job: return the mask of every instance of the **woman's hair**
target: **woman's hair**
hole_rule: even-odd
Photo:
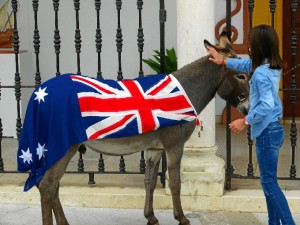
[[[249,33],[249,45],[251,52],[250,57],[252,61],[252,66],[253,71],[259,66],[263,64],[267,59],[269,64],[270,62],[270,68],[275,69],[281,69],[284,65],[282,58],[280,57],[279,50],[279,43],[278,36],[274,28],[268,25],[261,25],[254,27]]]

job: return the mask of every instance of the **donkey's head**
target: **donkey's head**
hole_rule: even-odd
[[[224,67],[224,74],[219,79],[217,90],[218,95],[223,99],[228,101],[233,107],[237,108],[238,111],[244,114],[247,114],[249,109],[249,93],[248,74],[229,69]],[[219,40],[219,44],[215,45],[210,44],[207,40],[204,40],[204,44],[206,48],[211,47],[217,50],[219,54],[226,58],[237,58],[237,54],[232,50],[232,46],[230,42],[227,37],[224,31],[220,36]]]

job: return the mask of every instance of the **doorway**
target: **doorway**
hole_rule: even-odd
[[[292,68],[292,58],[291,45],[292,39],[291,41],[292,25],[292,9],[290,1],[283,1],[283,58],[286,64],[286,67],[283,72],[287,71]],[[283,116],[287,119],[292,117],[292,106],[291,91],[284,91],[283,96]],[[296,70],[283,76],[283,89],[290,89],[292,85],[292,74],[296,74],[296,82],[297,88],[299,88],[300,80],[300,66]],[[300,40],[300,4],[297,4],[296,22],[296,26],[297,42],[298,44],[296,52],[296,65],[300,63],[300,52],[299,48]],[[300,118],[300,91],[296,91],[296,99],[295,116]]]

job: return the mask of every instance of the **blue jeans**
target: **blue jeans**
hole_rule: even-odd
[[[280,221],[284,225],[295,225],[289,208],[288,203],[283,193],[278,185],[277,178],[277,166],[278,162],[279,150],[283,143],[284,139],[284,130],[282,126],[279,122],[275,122],[269,124],[267,128],[264,130],[260,136],[256,138],[256,151],[258,163],[260,171],[260,181],[266,200],[269,220],[268,225],[280,225]]]

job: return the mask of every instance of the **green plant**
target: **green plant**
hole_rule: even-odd
[[[165,60],[165,73],[168,74],[169,74],[177,70],[177,58],[176,53],[174,48],[170,48],[172,49],[166,49]],[[160,58],[160,52],[159,50],[155,50],[153,51],[157,54],[153,55],[154,59],[149,59],[151,58],[145,59],[143,59],[144,64],[145,63],[158,74],[162,73],[161,72],[160,69],[161,65]]]

